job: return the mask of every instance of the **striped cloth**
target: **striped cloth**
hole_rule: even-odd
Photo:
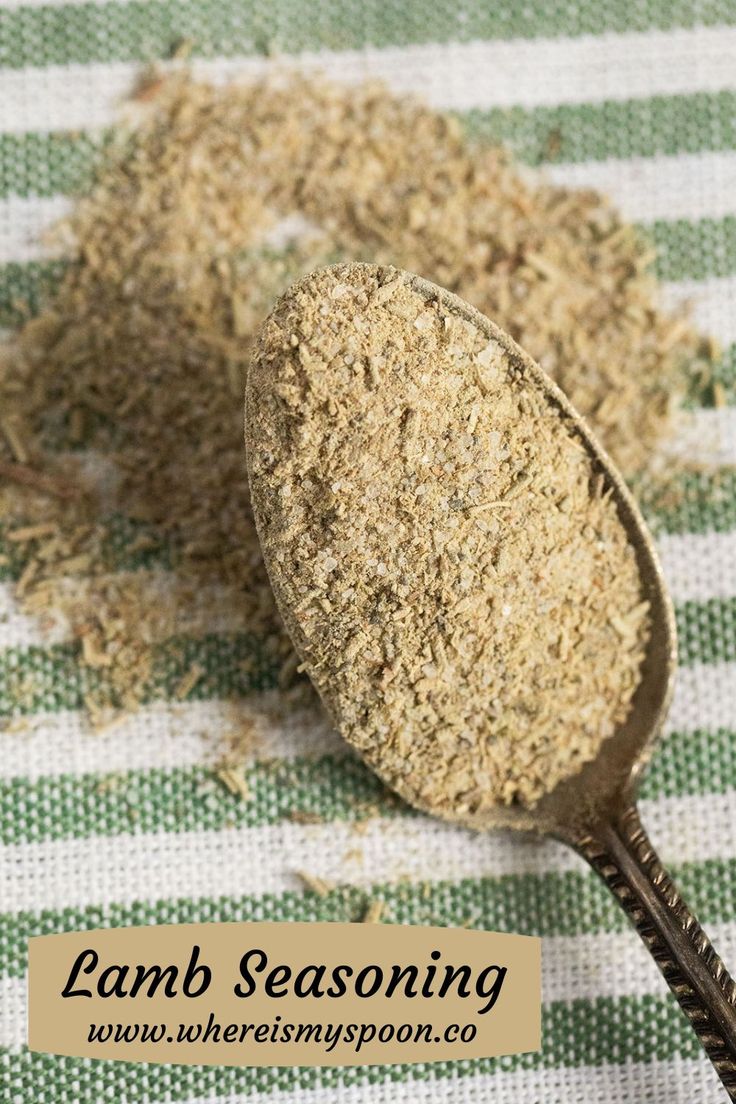
[[[0,579],[0,716],[31,710],[26,730],[8,724],[0,749],[0,1100],[21,1104],[266,1101],[270,1104],[461,1102],[716,1102],[725,1096],[653,964],[592,874],[560,845],[503,837],[480,838],[395,808],[367,772],[323,726],[294,724],[266,734],[275,763],[251,769],[252,801],[240,801],[210,779],[206,733],[227,722],[227,694],[237,690],[238,657],[226,639],[209,638],[194,648],[207,673],[190,704],[158,700],[111,732],[92,735],[83,722],[74,652],[64,641],[50,645],[13,604],[11,566]],[[50,266],[37,233],[68,208],[68,194],[85,182],[94,151],[142,62],[167,57],[182,38],[193,43],[194,69],[219,77],[261,72],[274,52],[289,53],[339,79],[373,76],[463,114],[477,131],[510,143],[521,158],[563,183],[600,187],[655,236],[667,300],[693,299],[698,323],[724,343],[718,374],[728,405],[715,407],[712,387],[694,395],[696,430],[682,444],[687,453],[718,440],[720,471],[684,479],[682,502],[661,508],[654,520],[681,631],[681,671],[667,736],[644,783],[643,812],[655,841],[727,961],[736,966],[736,480],[736,313],[736,2],[730,0],[385,0],[110,0],[106,3],[0,0],[0,325],[10,325],[18,297],[34,297]],[[543,1051],[499,1060],[328,1070],[281,1068],[247,1069],[133,1065],[28,1054],[25,1047],[26,941],[33,934],[100,926],[233,919],[353,919],[369,895],[381,897],[393,922],[476,925],[544,938]],[[304,890],[293,874],[301,868],[338,884],[324,900]],[[39,692],[21,703],[13,689],[30,669]],[[360,838],[357,857],[354,823],[371,804],[380,810]],[[321,813],[323,824],[302,825],[288,817],[293,808]]]

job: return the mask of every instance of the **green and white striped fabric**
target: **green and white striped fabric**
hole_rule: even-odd
[[[219,632],[163,653],[159,697],[111,732],[89,733],[80,711],[85,683],[69,640],[48,640],[13,604],[13,549],[0,576],[0,716],[26,715],[28,727],[7,726],[0,748],[0,1100],[21,1104],[65,1104],[256,1101],[271,1104],[553,1102],[716,1102],[725,1096],[653,964],[592,874],[559,845],[501,836],[477,837],[413,814],[395,804],[327,728],[298,720],[266,735],[273,762],[252,767],[250,802],[233,797],[210,778],[208,733],[227,721],[227,697],[265,691],[269,673],[245,677],[241,660],[258,646],[251,638]],[[34,301],[61,264],[39,246],[39,232],[69,207],[142,61],[168,57],[182,38],[193,43],[193,68],[217,79],[261,72],[275,53],[291,54],[341,80],[375,76],[461,114],[475,132],[510,143],[520,157],[564,183],[600,187],[655,236],[666,300],[692,299],[697,320],[724,345],[718,376],[729,405],[715,409],[710,388],[693,395],[695,425],[682,435],[682,454],[717,460],[719,471],[684,478],[682,500],[652,517],[679,612],[681,668],[668,732],[645,783],[642,807],[653,838],[727,961],[736,966],[736,479],[736,172],[736,0],[376,0],[111,0],[101,3],[60,0],[0,0],[0,327],[12,324],[19,298]],[[32,1055],[25,1049],[26,945],[30,935],[90,927],[203,920],[358,918],[369,894],[385,900],[389,920],[405,923],[461,924],[540,935],[544,938],[544,1043],[541,1053],[498,1060],[329,1070],[149,1066]],[[177,679],[194,659],[206,672],[185,705],[175,701]],[[303,890],[293,872],[301,868],[338,884],[324,900]],[[360,838],[360,862],[351,825],[373,804],[380,811]],[[304,826],[289,818],[293,809],[318,812],[324,823]]]

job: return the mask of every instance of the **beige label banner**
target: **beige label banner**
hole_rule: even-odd
[[[242,922],[107,929],[38,937],[29,940],[29,1044],[31,1051],[132,1061],[257,1066],[273,1065],[336,1066],[466,1059],[536,1050],[540,1047],[541,985],[541,942],[535,938],[473,930],[348,923],[250,923]]]

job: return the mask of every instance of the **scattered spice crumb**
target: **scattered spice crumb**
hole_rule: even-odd
[[[20,542],[25,543],[47,537],[52,536],[57,530],[57,526],[55,522],[48,522],[9,530],[5,535],[7,540],[12,543],[16,543]]]
[[[377,923],[381,922],[385,909],[385,902],[379,899],[375,899],[370,901],[366,909],[363,919],[363,923]]]
[[[180,701],[186,698],[198,683],[204,674],[204,670],[200,664],[194,663],[190,667],[179,683],[175,691],[175,698]]]
[[[322,898],[326,897],[335,888],[334,884],[318,876],[312,875],[305,871],[298,870],[297,875],[307,889]]]
[[[288,819],[294,823],[305,825],[315,825],[324,823],[324,817],[318,813],[314,812],[296,809],[297,810],[289,810],[288,814]]]
[[[0,417],[0,427],[16,461],[21,464],[27,464],[29,455],[16,424],[10,419],[6,417]]]
[[[43,493],[65,499],[73,498],[78,492],[75,488],[52,475],[32,468],[26,464],[0,460],[0,480],[4,480],[37,490]]]
[[[0,347],[0,517],[15,532],[53,525],[43,566],[33,569],[39,536],[16,537],[24,606],[45,622],[51,612],[67,618],[83,649],[82,624],[97,627],[81,663],[109,656],[93,717],[102,709],[132,710],[150,697],[156,644],[174,632],[202,635],[225,618],[253,635],[287,691],[298,677],[292,649],[273,602],[250,511],[242,458],[241,396],[256,331],[275,298],[294,278],[328,260],[362,258],[415,270],[459,293],[510,332],[564,388],[629,476],[643,471],[670,430],[685,365],[705,364],[715,352],[687,324],[659,309],[649,243],[596,192],[560,188],[515,165],[508,153],[472,142],[456,120],[374,84],[343,86],[285,70],[258,80],[217,87],[149,67],[133,92],[134,110],[112,133],[92,186],[56,234],[73,263],[46,305]],[[118,575],[110,519],[123,517],[132,529],[126,553],[166,557],[172,582],[163,588],[145,563]],[[379,354],[365,369],[378,389],[386,368]],[[498,505],[476,503],[481,520],[492,526]],[[405,450],[412,455],[414,428],[407,412]],[[203,585],[212,597],[202,609]]]
[[[95,787],[97,794],[102,795],[114,792],[120,789],[123,779],[120,774],[110,774],[99,780]]]
[[[11,719],[4,727],[5,733],[9,735],[17,735],[29,731],[30,725],[27,718],[19,717]]]
[[[215,771],[216,775],[232,795],[241,797],[244,800],[249,800],[251,796],[251,791],[242,767],[220,767]]]

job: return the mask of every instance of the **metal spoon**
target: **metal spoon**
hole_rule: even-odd
[[[608,886],[649,949],[712,1062],[731,1099],[736,1101],[736,986],[690,909],[665,871],[640,822],[636,806],[638,784],[663,725],[671,698],[676,662],[676,639],[674,613],[651,536],[623,478],[567,399],[541,369],[525,358],[530,378],[554,406],[564,412],[587,449],[595,468],[604,477],[636,556],[644,595],[650,605],[651,633],[642,674],[629,717],[612,738],[603,742],[597,757],[530,808],[499,805],[480,814],[455,817],[458,822],[476,829],[509,828],[549,835],[567,843],[583,856]],[[253,371],[246,392],[246,445],[255,519],[261,536],[269,515],[269,501],[258,475],[259,424],[258,405],[263,395],[264,379],[253,385]],[[444,310],[470,322],[483,334],[505,346],[507,353],[521,355],[512,340],[481,314],[454,295],[422,279],[392,270],[428,301],[439,302]],[[266,563],[284,619],[289,627],[289,610],[284,608],[278,565],[263,544]],[[349,279],[356,266],[341,266],[341,278]]]

